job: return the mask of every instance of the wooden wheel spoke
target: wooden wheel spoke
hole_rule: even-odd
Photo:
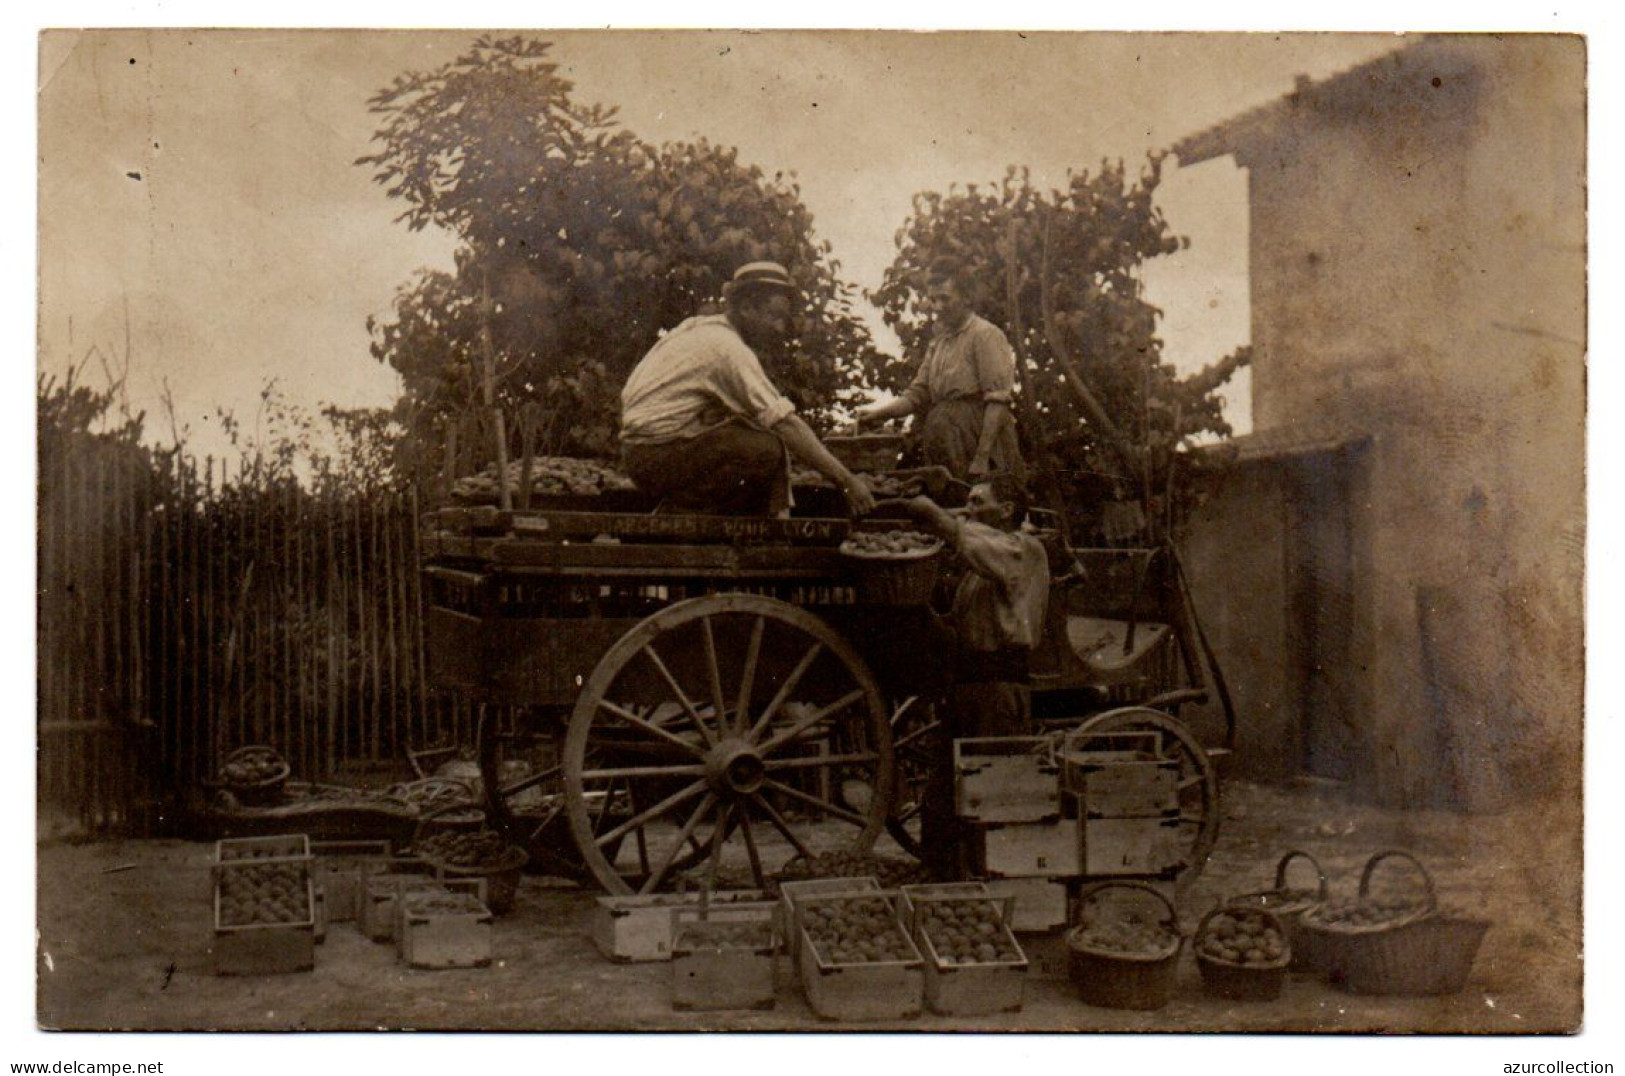
[[[749,719],[749,706],[754,687],[754,682],[766,621],[764,617],[757,616],[754,622],[744,661],[735,711],[738,730],[743,730]]]
[[[670,670],[654,649],[652,644],[646,644],[641,651],[655,668],[708,745],[715,746],[717,739],[705,722],[695,705],[689,698]]]
[[[622,767],[581,771],[581,780],[610,780],[631,778],[701,776],[705,773],[703,765],[697,763],[662,766]]]
[[[540,820],[531,830],[528,838],[528,842],[538,841],[545,830],[564,810],[562,800],[551,805],[546,812],[542,815]]]
[[[757,888],[766,888],[766,878],[761,863],[758,849],[752,831],[748,807],[742,807],[739,812],[739,822],[747,852],[754,882]]]
[[[746,739],[753,744],[771,722],[778,710],[789,697],[813,663],[823,651],[823,644],[816,642],[803,656],[788,676],[748,733]]]
[[[894,753],[899,751],[941,727],[941,722],[933,722],[908,733],[893,742]]]
[[[690,838],[704,816],[716,802],[715,793],[707,792],[697,807],[684,824],[677,837],[663,855],[661,862],[657,870],[648,875],[638,892],[645,894],[653,892],[665,875],[670,870],[685,842]]]
[[[595,837],[601,832],[601,828],[610,816],[614,806],[616,782],[612,779],[603,793],[603,800],[597,816],[593,821],[592,829]]]
[[[820,723],[864,698],[865,693],[862,688],[857,688],[834,702],[817,710],[810,715],[797,721],[794,725],[776,735],[761,745],[759,749],[761,754],[768,755],[782,746],[795,740]]]
[[[910,696],[897,705],[889,720],[891,726],[895,731],[918,702],[918,696]]]
[[[597,846],[602,847],[636,829],[641,835],[644,824],[660,816],[704,790],[706,786],[703,781],[696,781],[649,808],[620,823],[613,829],[596,838]]]
[[[707,676],[716,720],[720,734],[725,734],[728,728],[727,711],[722,685],[721,673],[714,632],[711,617],[700,619]]]
[[[800,855],[809,861],[813,860],[813,854],[806,845],[793,831],[785,820],[766,798],[758,792],[755,797],[755,801],[773,826],[784,836]]]
[[[826,814],[852,823],[862,827],[867,825],[867,819],[849,809],[833,804],[781,782],[769,778],[765,784],[778,792]]]
[[[706,889],[707,899],[709,894],[716,891],[722,856],[722,850],[727,838],[734,807],[734,803],[728,802],[723,804],[719,812],[710,843],[710,852],[707,869],[707,878]]]
[[[770,760],[764,763],[765,770],[771,772],[829,766],[858,765],[877,762],[879,758],[877,754],[871,752],[853,754],[821,756],[807,756]]]
[[[562,772],[562,766],[556,765],[517,780],[510,784],[500,786],[499,793],[503,798],[508,798],[533,788],[555,777]]]
[[[1204,783],[1204,777],[1199,774],[1180,780],[1177,786],[1177,792],[1183,793],[1191,789],[1201,787]]]
[[[682,749],[692,756],[701,757],[703,753],[697,745],[676,735],[662,727],[639,716],[627,709],[605,699],[599,699],[598,706],[627,724]]]

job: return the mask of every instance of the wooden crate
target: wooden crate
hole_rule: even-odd
[[[988,1015],[1021,1010],[1030,965],[1009,924],[1014,898],[1006,897],[991,903],[1002,904],[998,929],[1002,939],[1016,950],[1017,959],[968,965],[945,962],[921,924],[916,919],[913,936],[923,956],[924,996],[926,1005],[932,1012],[945,1015]],[[934,901],[965,900],[965,895],[916,898],[916,910]]]
[[[699,908],[672,908],[672,1006],[679,1011],[768,1010],[776,1006],[777,953],[779,948],[778,903],[771,901],[737,903],[727,910],[737,915],[728,921],[711,918],[701,922]],[[740,939],[736,936],[740,931],[755,932],[755,938]]]
[[[912,932],[914,928],[916,902],[931,899],[970,899],[989,896],[987,884],[980,881],[914,884],[900,886],[901,906],[905,926]]]
[[[598,896],[593,916],[592,935],[595,945],[606,958],[619,963],[654,962],[670,961],[672,954],[672,909],[698,906],[699,893]],[[721,921],[730,918],[730,904],[747,904],[762,901],[766,895],[761,890],[736,890],[713,893],[710,900],[711,916]]]
[[[792,928],[799,937],[797,963],[804,994],[814,1013],[822,1019],[847,1022],[901,1020],[922,1014],[924,1001],[923,960],[902,922],[900,893],[880,892],[808,895],[796,899]],[[818,904],[878,895],[891,901],[899,928],[904,932],[910,955],[905,960],[851,964],[830,963],[822,957],[808,935],[802,920],[807,908]]]
[[[955,814],[967,821],[982,824],[1032,822],[1058,817],[1061,811],[1058,769],[1050,760],[1047,739],[1040,737],[957,738],[953,745]]]
[[[988,877],[1066,877],[1082,874],[1077,821],[1056,819],[1049,822],[1012,824],[986,827],[982,834],[984,871]]]
[[[361,933],[375,942],[387,943],[394,941],[400,894],[406,887],[434,882],[432,865],[416,859],[399,857],[388,860],[384,871],[365,877],[357,919],[358,927]]]
[[[471,896],[490,912],[486,885],[484,879],[445,879],[438,876],[428,877],[408,875],[409,881],[399,887],[393,908],[394,921],[391,936],[399,961],[407,961],[406,915],[408,907],[417,899],[455,893]]]
[[[264,975],[311,971],[315,962],[315,901],[313,885],[307,875],[305,879],[306,894],[305,917],[297,922],[266,924],[229,925],[223,922],[219,884],[214,887],[214,933],[212,956],[214,972],[218,975]]]
[[[413,888],[401,893],[398,932],[401,940],[400,959],[413,969],[428,970],[489,967],[492,960],[494,918],[473,887],[453,883],[447,886]],[[460,892],[472,905],[466,910],[437,909],[430,906],[432,898]]]
[[[391,847],[388,841],[320,841],[309,844],[313,858],[312,871],[319,891],[325,894],[326,916],[329,923],[355,921],[359,915],[364,877],[385,870],[391,855]]]
[[[267,836],[223,839],[216,841],[214,865],[220,865],[251,860],[309,860],[311,856],[310,841],[304,833]]]
[[[1057,931],[1069,926],[1067,885],[1062,880],[1046,877],[1012,877],[986,880],[985,884],[989,894],[995,898],[1013,898],[1009,924],[1018,934]]]
[[[796,962],[799,958],[799,933],[795,928],[795,906],[798,901],[810,896],[849,893],[867,893],[882,890],[878,879],[870,875],[853,878],[829,878],[788,881],[780,883],[781,905],[781,924],[786,936],[786,945],[790,959]]]
[[[1066,794],[1076,798],[1067,814],[1088,818],[1147,817],[1178,810],[1179,763],[1173,760],[1124,760],[1090,763],[1068,763],[1069,787]]]
[[[1178,813],[1138,818],[1085,818],[1077,823],[1081,847],[1082,873],[1092,877],[1158,874],[1182,866],[1184,858],[1181,842]]]

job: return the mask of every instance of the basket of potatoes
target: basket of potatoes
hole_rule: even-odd
[[[1320,969],[1325,964],[1317,948],[1317,938],[1310,937],[1301,925],[1301,917],[1307,911],[1325,904],[1329,896],[1327,876],[1318,861],[1309,853],[1299,850],[1288,850],[1277,863],[1273,888],[1239,895],[1224,903],[1265,909],[1278,917],[1291,955],[1289,969],[1308,971]],[[1301,859],[1316,872],[1316,885],[1310,887],[1289,885],[1288,869],[1294,861]]]
[[[1080,922],[1065,934],[1069,973],[1084,1003],[1103,1007],[1151,1011],[1165,1006],[1170,998],[1178,959],[1184,941],[1173,905],[1155,887],[1139,882],[1108,882],[1088,888],[1079,894]],[[1116,889],[1141,895],[1139,899],[1118,894],[1105,902],[1099,898]]]
[[[1330,940],[1330,969],[1333,979],[1352,993],[1373,995],[1436,996],[1457,993],[1464,988],[1489,921],[1440,908],[1432,876],[1420,862],[1406,852],[1391,850],[1373,855],[1362,872],[1357,900],[1331,903],[1303,914],[1303,926],[1309,933]],[[1379,894],[1373,891],[1372,880],[1378,866],[1388,860],[1403,861],[1420,884],[1421,892]]]
[[[215,786],[230,792],[243,806],[263,806],[276,803],[281,799],[291,772],[291,766],[275,748],[263,745],[250,745],[238,749],[227,756],[221,765]]]
[[[1433,880],[1421,863],[1404,851],[1390,850],[1374,854],[1363,868],[1357,897],[1331,900],[1303,912],[1299,920],[1302,937],[1314,948],[1317,970],[1326,971],[1334,982],[1345,983],[1352,962],[1369,963],[1371,952],[1389,949],[1402,928],[1432,916],[1438,908]],[[1391,860],[1407,862],[1421,885],[1406,892],[1391,885],[1380,892],[1373,892],[1372,883],[1379,864]]]
[[[856,530],[839,546],[839,551],[852,568],[860,600],[866,604],[885,605],[920,605],[929,602],[938,580],[943,543],[940,538],[912,530]]]
[[[1194,941],[1197,962],[1206,991],[1216,996],[1237,1001],[1273,1000],[1279,997],[1290,959],[1290,947],[1280,918],[1264,908],[1225,903],[1216,907],[1205,916],[1197,928]]]

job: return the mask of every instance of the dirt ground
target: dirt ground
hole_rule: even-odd
[[[273,1030],[474,1029],[533,1030],[843,1030],[809,1011],[787,961],[780,961],[777,1009],[750,1013],[677,1013],[671,1009],[669,964],[616,965],[600,957],[588,935],[593,893],[546,879],[526,877],[515,913],[496,921],[493,967],[466,971],[412,971],[396,963],[392,946],[371,943],[349,923],[332,925],[311,973],[249,978],[210,975],[210,843],[145,841],[88,844],[44,843],[38,847],[38,1016],[41,1027],[83,1030]],[[1208,998],[1187,948],[1171,1003],[1161,1011],[1134,1014],[1082,1004],[1052,957],[1062,952],[1058,936],[1022,938],[1051,965],[1030,975],[1021,1012],[986,1018],[924,1016],[894,1026],[909,1030],[1478,1032],[1515,1034],[1574,1030],[1581,1022],[1582,968],[1580,829],[1578,810],[1530,806],[1496,816],[1390,812],[1345,803],[1324,793],[1231,783],[1225,788],[1224,819],[1214,856],[1180,911],[1188,930],[1219,897],[1268,887],[1276,858],[1287,848],[1303,848],[1322,860],[1337,892],[1352,892],[1362,863],[1373,852],[1393,846],[1410,850],[1434,870],[1443,902],[1493,920],[1465,992],[1443,999],[1356,997],[1309,977],[1292,977],[1277,1002],[1235,1003]]]

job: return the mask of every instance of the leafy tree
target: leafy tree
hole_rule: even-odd
[[[1026,169],[1010,168],[1000,183],[917,194],[911,215],[897,235],[898,253],[873,298],[903,342],[906,358],[883,364],[876,379],[890,389],[905,386],[928,342],[929,326],[922,304],[933,276],[958,275],[978,283],[977,311],[1004,329],[1021,358],[1017,412],[1026,458],[1036,464],[1044,498],[1081,512],[1084,529],[1102,528],[1106,503],[1138,507],[1160,531],[1168,528],[1171,502],[1188,502],[1199,458],[1184,450],[1194,439],[1229,435],[1218,390],[1250,357],[1245,348],[1186,378],[1162,359],[1162,342],[1156,333],[1159,310],[1144,299],[1138,273],[1147,259],[1176,252],[1189,242],[1175,235],[1152,199],[1160,180],[1161,157],[1154,154],[1138,177],[1130,177],[1121,163],[1104,163],[1098,173],[1071,174],[1065,190],[1034,188]]]
[[[485,411],[484,359],[492,356],[495,395],[506,414],[518,416],[529,402],[544,401],[545,417],[508,426],[516,446],[525,426],[541,450],[600,456],[613,451],[619,386],[661,332],[717,300],[732,270],[745,261],[771,259],[785,263],[804,296],[797,331],[774,379],[815,423],[854,389],[864,370],[880,363],[866,328],[852,310],[856,290],[841,281],[828,242],[818,242],[795,180],[739,162],[736,151],[702,141],[655,146],[618,127],[613,109],[578,104],[544,41],[481,37],[467,53],[432,71],[405,74],[369,102],[380,118],[376,152],[358,160],[403,208],[399,218],[411,228],[442,227],[461,239],[453,272],[421,273],[398,292],[392,320],[369,322],[373,356],[401,374],[406,388],[395,417],[414,434],[435,445]]]

